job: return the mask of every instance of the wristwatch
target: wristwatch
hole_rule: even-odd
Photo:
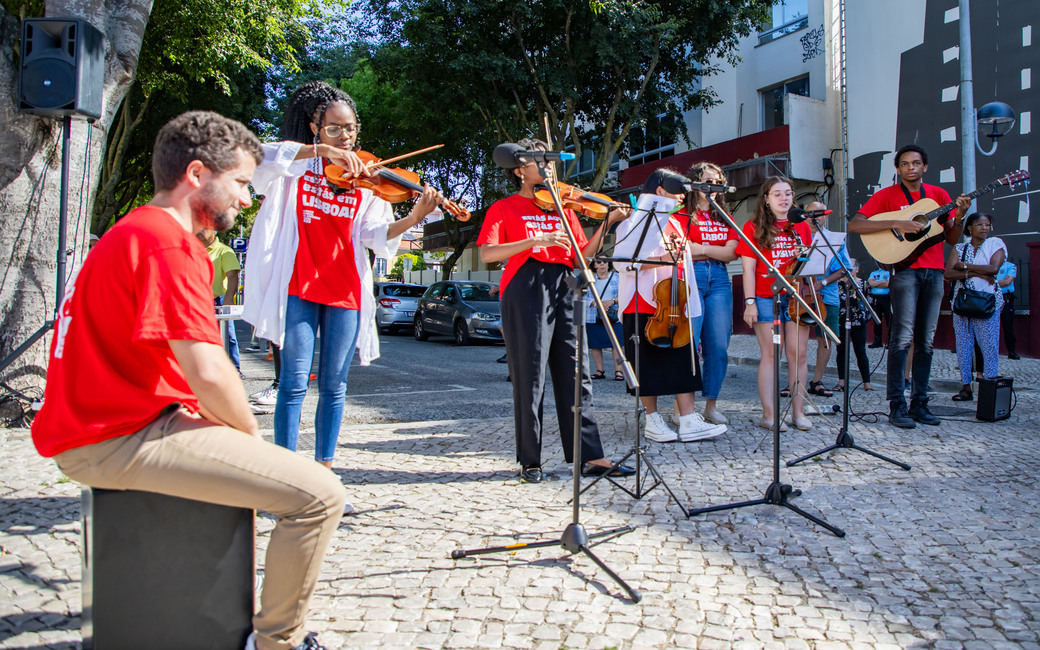
[[[821,280],[821,285],[825,287],[828,283],[828,280],[825,278]]]
[[[749,297],[744,300],[745,304],[750,306],[756,304],[756,299],[754,298]]]

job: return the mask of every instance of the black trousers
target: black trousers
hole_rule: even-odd
[[[883,326],[887,325],[891,331],[891,303],[889,294],[872,296],[872,306],[879,317],[880,322],[874,323],[874,343],[883,343]]]
[[[573,272],[566,265],[527,260],[510,281],[501,299],[502,327],[513,391],[517,460],[523,466],[540,466],[543,434],[543,405],[547,368],[553,384],[555,403],[565,458],[568,463],[573,462],[573,414],[577,344],[577,322],[574,310],[574,294],[565,281]],[[587,353],[583,357],[581,373],[581,461],[603,459],[604,454],[594,413]],[[576,317],[584,319],[583,312]]]
[[[1014,305],[1015,301],[1013,293],[1008,292],[1003,295],[1005,301],[1001,314],[1001,322],[1006,350],[1009,355],[1016,353],[1016,338],[1014,330]]]
[[[871,383],[870,361],[866,349],[866,324],[852,326],[848,336],[843,336],[837,346],[838,355],[837,366],[839,379],[846,381],[845,374],[846,360],[850,350],[846,339],[851,339],[852,348],[855,354],[859,371],[863,382]],[[850,390],[850,380],[846,382],[846,390]]]

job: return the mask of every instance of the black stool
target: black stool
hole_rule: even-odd
[[[139,491],[118,491],[84,488],[82,495],[83,531],[82,620],[83,649],[103,650],[142,648],[153,650],[242,650],[251,631],[254,606],[254,511]]]

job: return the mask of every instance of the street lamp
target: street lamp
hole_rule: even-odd
[[[993,101],[982,106],[976,113],[976,122],[978,126],[975,136],[975,145],[980,153],[985,156],[992,156],[996,151],[998,144],[998,138],[1008,133],[1013,128],[1016,121],[1016,114],[1012,107],[1005,103],[997,101]],[[978,140],[979,131],[992,140],[992,148],[988,151],[983,150]]]

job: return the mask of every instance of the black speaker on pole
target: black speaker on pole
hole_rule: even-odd
[[[1013,379],[1009,377],[997,377],[995,378],[986,378],[979,380],[977,410],[976,419],[986,421],[996,421],[1008,418],[1011,412],[1011,404],[1013,388]]]
[[[73,18],[30,18],[23,21],[21,58],[18,95],[18,108],[23,111],[51,117],[79,116],[94,119],[100,118],[103,108],[103,93],[105,50],[103,33],[84,20]]]

